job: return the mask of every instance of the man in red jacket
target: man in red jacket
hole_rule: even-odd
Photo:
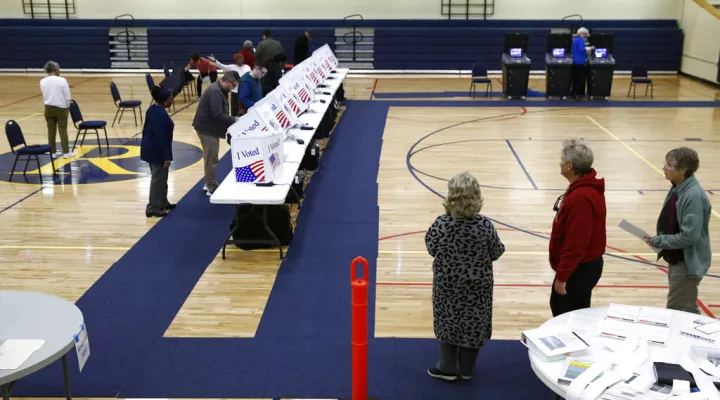
[[[574,310],[590,307],[592,291],[601,277],[603,266],[603,256],[606,245],[606,207],[604,194],[605,186],[604,179],[596,179],[597,172],[592,168],[594,159],[592,151],[584,144],[573,139],[563,142],[560,165],[561,174],[571,183],[565,193],[557,199],[554,209],[556,215],[553,222],[549,248],[549,261],[552,268],[556,272],[550,299],[550,305],[554,317]]]

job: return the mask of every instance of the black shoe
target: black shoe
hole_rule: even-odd
[[[449,381],[456,381],[457,379],[457,374],[449,374],[442,371],[436,368],[431,368],[426,372],[432,377],[438,379]]]
[[[151,217],[163,217],[168,215],[168,213],[164,211],[159,211],[161,212],[149,212],[151,213],[146,212],[146,217],[150,218]]]
[[[166,205],[165,208],[166,209],[170,210],[175,209],[177,205],[172,203],[170,203]]]

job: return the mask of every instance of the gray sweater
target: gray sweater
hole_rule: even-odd
[[[224,90],[219,81],[212,84],[203,92],[192,124],[197,132],[220,138],[225,138],[227,130],[230,126],[236,122],[235,118],[230,116],[227,97],[228,92]]]

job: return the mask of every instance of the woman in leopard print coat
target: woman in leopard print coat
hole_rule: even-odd
[[[454,382],[459,376],[466,380],[471,378],[478,352],[484,341],[492,337],[493,261],[498,260],[505,250],[491,221],[479,213],[483,203],[479,183],[470,173],[464,171],[451,179],[448,185],[448,195],[444,204],[446,213],[438,217],[426,233],[426,246],[429,253],[434,259],[432,292],[435,335],[440,343],[439,360],[436,367],[428,370],[429,376]]]

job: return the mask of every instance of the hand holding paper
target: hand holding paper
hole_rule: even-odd
[[[658,253],[662,250],[654,247],[653,248],[650,241],[651,235],[635,225],[624,219],[619,223],[618,227],[635,236],[639,238],[645,242],[649,246],[650,246],[655,253]]]

